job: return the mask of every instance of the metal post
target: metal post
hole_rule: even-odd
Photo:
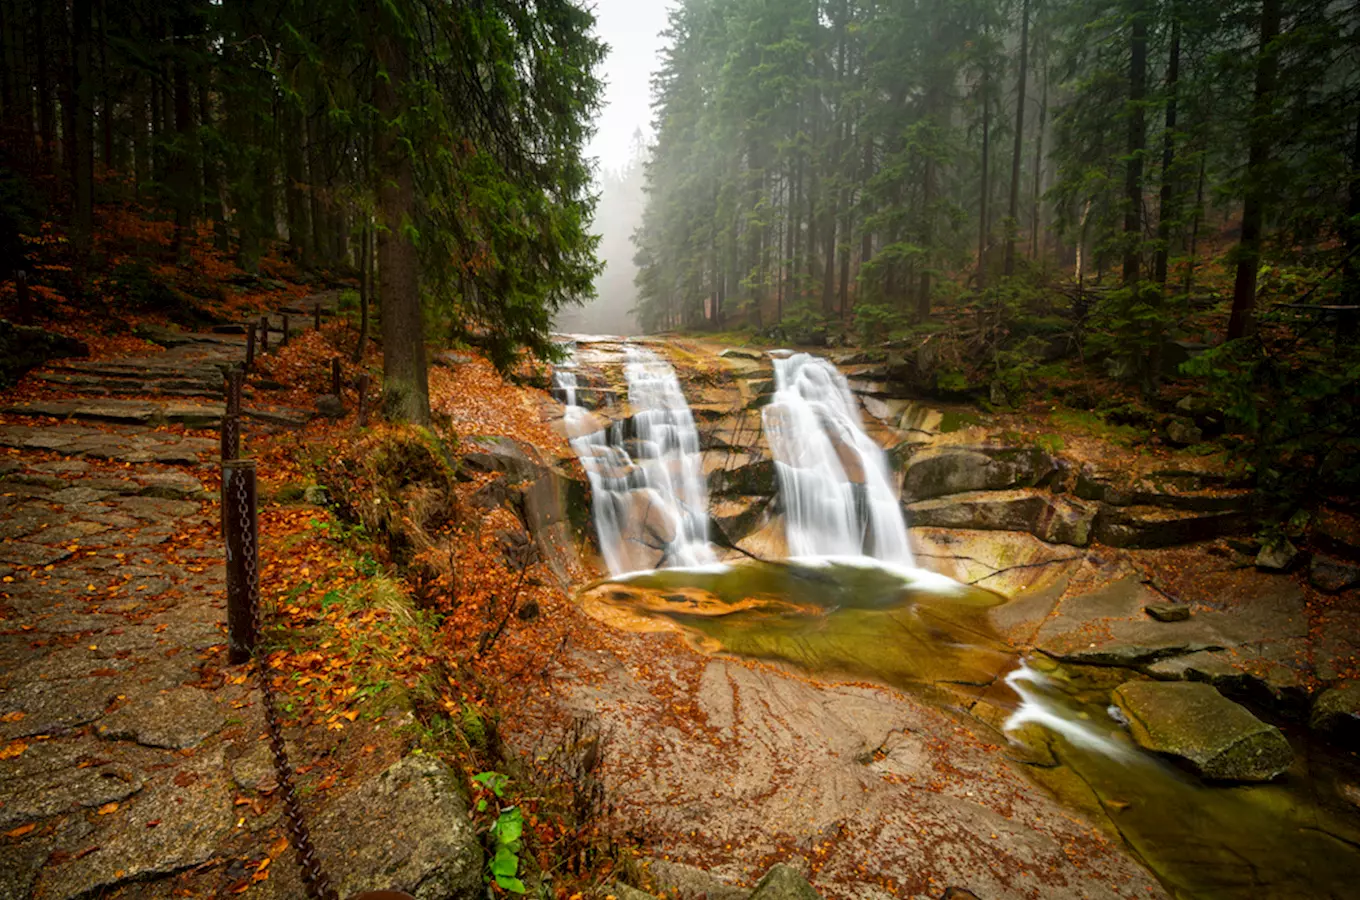
[[[321,328],[321,320],[322,316],[321,309],[321,304],[318,302],[314,304],[314,328],[319,331]]]
[[[362,428],[368,426],[368,392],[370,381],[368,374],[361,374],[356,381],[356,389],[358,393],[357,426]]]
[[[337,398],[341,398],[341,372],[340,361],[338,357],[333,357],[331,361],[331,372],[332,392]]]
[[[242,397],[244,381],[244,371],[239,368],[230,368],[225,375],[225,385],[226,415],[239,415],[241,411]]]
[[[267,316],[262,316],[259,324],[260,330],[260,350],[261,354],[267,353],[269,346],[269,324]]]
[[[258,546],[258,525],[256,503],[256,464],[254,460],[238,460],[223,461],[221,466],[223,518],[226,553],[226,584],[229,663],[239,664],[249,660],[254,651],[256,634],[253,610],[258,601],[259,583]]]
[[[282,331],[281,346],[286,346],[289,339],[289,318],[286,314],[282,316]]]
[[[253,368],[255,349],[255,342],[256,336],[254,326],[249,324],[246,327],[246,353],[244,366],[244,370],[248,372]]]

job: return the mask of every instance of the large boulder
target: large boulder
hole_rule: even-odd
[[[903,485],[903,498],[913,502],[953,494],[991,490],[1004,490],[1041,485],[1058,470],[1056,464],[1050,455],[1038,448],[978,447],[944,447],[927,449],[915,454],[908,460]]]
[[[1152,506],[1106,507],[1096,519],[1095,540],[1108,546],[1128,548],[1161,548],[1197,542],[1240,532],[1250,524],[1250,517],[1243,513],[1227,512],[1198,512]]]
[[[1314,703],[1309,721],[1310,726],[1315,730],[1332,734],[1338,737],[1360,735],[1360,681],[1343,684],[1329,689],[1321,693]]]
[[[1293,756],[1289,743],[1278,729],[1259,720],[1250,711],[1222,696],[1212,685],[1196,682],[1137,681],[1124,684],[1114,691],[1113,699],[1128,720],[1134,741],[1147,749],[1184,760],[1196,772],[1209,779],[1252,782],[1269,780],[1289,769]]]
[[[338,800],[316,823],[316,844],[328,848],[347,848],[342,852],[327,853],[330,875],[341,897],[368,890],[404,890],[420,900],[468,900],[485,895],[482,880],[483,852],[452,769],[429,756],[408,756]]]

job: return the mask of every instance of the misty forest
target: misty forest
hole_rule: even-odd
[[[1360,848],[1360,0],[0,0],[0,897],[649,900],[999,900],[1140,897],[1191,900],[1354,897]]]

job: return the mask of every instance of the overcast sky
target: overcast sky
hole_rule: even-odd
[[[670,0],[594,0],[597,33],[610,48],[601,72],[605,84],[604,105],[597,123],[598,130],[587,149],[587,155],[596,158],[601,169],[619,169],[628,163],[631,138],[635,129],[640,127],[646,137],[651,138],[650,78],[658,63],[658,55],[663,44],[661,33],[666,27]]]

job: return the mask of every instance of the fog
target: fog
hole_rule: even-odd
[[[605,83],[604,105],[596,121],[597,131],[587,150],[597,162],[597,179],[601,194],[592,230],[601,237],[598,253],[606,268],[596,281],[597,297],[582,307],[568,307],[557,315],[556,328],[569,332],[630,334],[638,331],[630,311],[635,302],[632,233],[640,223],[644,205],[642,164],[646,143],[651,140],[650,79],[658,64],[670,4],[664,0],[598,0],[594,7],[597,33],[610,47],[600,74]]]

